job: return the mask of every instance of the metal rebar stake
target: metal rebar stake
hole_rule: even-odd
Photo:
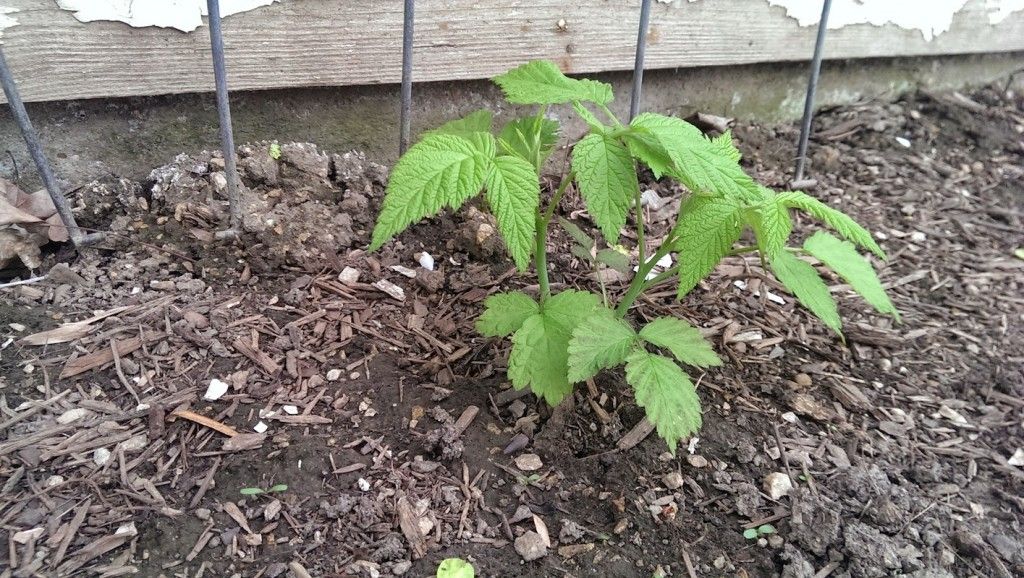
[[[651,0],[642,0],[640,16],[635,53],[635,62],[633,74],[633,81],[629,117],[630,122],[638,114],[640,106],[643,78],[643,73],[647,36],[650,16]]]
[[[2,48],[0,48],[0,82],[13,115],[20,129],[28,150],[35,164],[41,180],[48,193],[61,220],[73,244],[81,246],[97,240],[103,236],[99,234],[86,235],[77,224],[72,211],[58,184],[51,167],[44,153],[37,134],[32,124],[3,54]]]
[[[824,0],[821,16],[819,21],[815,46],[811,64],[803,116],[802,118],[800,139],[798,145],[797,159],[794,178],[791,184],[792,189],[814,187],[817,181],[804,179],[804,172],[815,97],[818,83],[829,14],[832,0]]]
[[[230,217],[229,229],[217,232],[217,238],[223,239],[236,237],[241,227],[241,213],[237,167],[235,160],[235,149],[227,83],[219,4],[219,0],[207,0],[208,14],[218,113],[222,152],[224,157]]]
[[[400,155],[405,153],[409,146],[411,138],[412,71],[413,46],[414,26],[414,0],[404,0],[401,88],[400,129],[400,138],[399,149]]]

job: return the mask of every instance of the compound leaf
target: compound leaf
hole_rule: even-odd
[[[573,107],[577,114],[587,123],[591,130],[598,133],[603,132],[605,128],[595,115],[580,102],[578,101],[573,102]]]
[[[658,168],[683,183],[696,194],[727,195],[742,200],[760,200],[757,184],[741,168],[733,155],[723,154],[723,146],[708,139],[694,126],[680,119],[652,113],[643,113],[632,120],[631,127],[635,130],[626,137],[639,144],[634,149],[647,164],[652,157],[657,165],[665,157],[671,160],[671,166]]]
[[[650,353],[641,349],[635,351],[628,356],[626,364],[626,380],[633,387],[637,404],[644,408],[648,418],[655,426],[658,433],[668,444],[670,451],[674,454],[679,440],[689,436],[699,430],[702,420],[699,398],[692,382],[677,364],[667,357]]]
[[[612,101],[614,97],[611,86],[605,83],[586,79],[576,79],[568,77],[552,62],[544,60],[537,60],[522,65],[494,78],[494,82],[502,89],[508,101],[513,104],[561,104],[577,101],[587,101],[603,105]]]
[[[596,243],[594,239],[588,235],[574,223],[560,216],[558,218],[560,224],[574,241],[588,250],[596,245]]]
[[[764,203],[746,212],[748,222],[754,230],[759,248],[763,255],[770,260],[776,254],[783,249],[792,231],[792,221],[787,207],[776,200],[773,192]]]
[[[617,241],[620,230],[626,223],[626,217],[639,186],[634,163],[628,149],[615,139],[599,134],[589,134],[576,144],[572,153],[572,167],[576,174],[576,179],[590,215],[599,226],[605,239],[612,245]]]
[[[488,109],[479,109],[462,118],[450,121],[434,129],[427,132],[424,136],[443,134],[459,136],[467,138],[478,132],[489,133],[491,129],[493,114]]]
[[[771,263],[771,268],[775,275],[792,294],[796,296],[799,301],[828,327],[841,336],[841,320],[835,303],[830,294],[827,286],[817,273],[813,266],[801,260],[787,251],[783,250],[776,254]]]
[[[729,159],[737,163],[741,160],[742,156],[741,152],[737,149],[733,142],[732,137],[731,130],[727,130],[717,137],[710,139],[714,149],[724,157]]]
[[[642,328],[638,337],[651,344],[669,350],[677,360],[685,364],[698,367],[721,366],[722,362],[713,349],[710,343],[706,340],[698,329],[681,319],[670,317],[660,317],[652,321]]]
[[[679,253],[679,279],[678,298],[682,298],[710,273],[723,257],[727,255],[742,232],[742,224],[740,218],[741,208],[738,202],[728,197],[692,197],[683,205],[675,228],[676,240],[675,248]]]
[[[514,156],[498,156],[492,162],[485,181],[486,192],[485,196],[496,218],[498,226],[507,248],[518,268],[522,271],[528,267],[535,241],[536,221],[540,191],[538,178],[534,166],[525,160]]]
[[[800,209],[822,221],[835,230],[848,240],[870,251],[882,259],[887,258],[884,252],[876,243],[869,232],[848,216],[841,212],[802,192],[796,191],[786,191],[778,194],[778,202],[786,206]]]
[[[437,213],[445,206],[454,209],[481,190],[494,151],[493,137],[485,133],[475,133],[473,140],[453,135],[429,135],[408,150],[397,163],[391,174],[382,208],[373,232],[370,250],[375,250],[414,222]]]
[[[551,405],[556,405],[573,389],[567,378],[568,370],[568,343],[574,329],[584,319],[588,317],[599,304],[599,298],[591,293],[568,290],[551,297],[544,305],[542,311],[527,318],[512,338],[512,349],[508,364],[508,376],[516,389],[528,387],[538,396]]]
[[[503,150],[508,154],[522,158],[536,167],[541,167],[553,150],[558,141],[559,123],[553,120],[532,116],[515,119],[506,124],[500,132],[498,138]]]
[[[612,269],[623,273],[627,273],[631,270],[629,257],[615,249],[602,249],[596,253],[596,260]]]
[[[591,378],[601,370],[621,365],[636,343],[637,334],[626,322],[615,317],[610,310],[602,308],[575,327],[568,346],[568,378],[570,382],[575,383]]]
[[[494,294],[486,299],[484,305],[484,311],[476,321],[476,330],[484,336],[493,337],[503,337],[516,332],[531,315],[537,314],[540,310],[539,306],[532,298],[521,292],[508,292]]]
[[[668,152],[659,142],[656,137],[646,131],[633,131],[625,135],[626,141],[632,156],[645,164],[650,168],[656,179],[660,179],[663,175],[672,171],[674,166],[673,161]]]
[[[899,313],[891,302],[875,272],[868,261],[858,253],[853,244],[839,239],[828,233],[819,231],[805,241],[803,246],[806,251],[830,268],[842,278],[873,307],[881,313],[891,315],[899,321]]]

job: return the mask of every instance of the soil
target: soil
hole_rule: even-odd
[[[1013,253],[1024,245],[1024,98],[995,85],[972,94],[915,94],[894,103],[872,102],[824,111],[815,120],[810,173],[819,183],[812,193],[872,229],[891,259],[876,263],[903,321],[880,318],[841,284],[834,291],[844,317],[845,344],[814,320],[752,258],[732,257],[681,303],[667,285],[639,302],[635,319],[673,313],[699,325],[728,363],[698,376],[705,427],[673,457],[658,436],[649,434],[620,372],[608,372],[554,409],[509,388],[504,373],[509,343],[477,336],[472,323],[488,293],[531,283],[509,267],[488,217],[472,208],[418,225],[376,255],[364,252],[387,172],[357,153],[330,155],[309,144],[283,144],[278,159],[268,142],[240,147],[246,231],[236,243],[218,243],[212,236],[225,218],[223,161],[215,154],[181,155],[142,182],[109,178],[76,189],[82,225],[111,232],[100,248],[50,251],[46,281],[4,288],[0,302],[0,463],[4,500],[0,507],[0,576],[431,576],[444,557],[467,558],[481,576],[920,576],[1024,576],[1024,262]],[[784,188],[798,131],[793,125],[733,127],[746,167],[764,183]],[[568,252],[568,238],[558,232],[551,246],[554,286],[598,289],[588,267]],[[663,237],[684,190],[648,179],[644,185],[669,203],[652,214],[651,238]],[[593,229],[578,198],[570,193],[559,210],[585,229]],[[29,335],[60,327],[67,341],[39,346],[22,341]],[[773,499],[765,480],[782,478],[796,486]],[[227,383],[227,393],[213,401],[202,398],[213,379]],[[743,530],[767,524],[775,531],[748,540]],[[418,266],[421,252],[432,255],[436,271]]]

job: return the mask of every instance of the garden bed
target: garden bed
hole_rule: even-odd
[[[358,154],[330,155],[304,144],[256,145],[241,147],[246,232],[236,244],[217,244],[212,237],[224,214],[222,160],[206,153],[180,156],[141,184],[112,179],[78,189],[84,225],[113,231],[103,246],[74,257],[63,250],[49,256],[47,266],[62,261],[44,282],[5,289],[0,304],[4,347],[0,361],[0,468],[5,498],[0,507],[0,564],[18,575],[273,576],[430,576],[443,557],[468,558],[482,576],[888,576],[1024,575],[1024,310],[1024,261],[1013,253],[1024,245],[1024,100],[995,86],[971,94],[912,95],[894,104],[870,103],[823,112],[816,120],[811,173],[820,182],[813,194],[865,224],[891,256],[880,275],[902,315],[902,324],[877,316],[842,285],[836,291],[845,322],[845,345],[803,310],[751,257],[731,257],[681,303],[670,285],[640,301],[633,316],[679,315],[703,329],[726,363],[698,377],[705,426],[676,457],[648,430],[619,372],[606,372],[554,410],[506,384],[507,342],[481,338],[472,328],[485,296],[501,288],[525,288],[504,258],[492,221],[472,209],[420,224],[374,255],[364,253],[387,173]],[[764,183],[784,188],[791,166],[795,127],[739,125],[734,132],[747,169]],[[599,288],[563,238],[552,247],[552,284]],[[664,235],[682,192],[677,187],[647,182],[667,204],[652,213],[650,237]],[[27,336],[87,318],[100,311],[115,313],[62,331],[68,342],[35,347],[20,341]],[[562,215],[592,230],[579,198],[570,193],[560,207]],[[764,483],[770,477],[794,479],[796,488],[773,500]],[[202,399],[213,378],[229,385],[215,402]],[[281,485],[288,490],[246,497],[240,490]],[[774,527],[760,539],[744,538],[745,528]],[[422,252],[433,256],[434,272],[420,267]]]

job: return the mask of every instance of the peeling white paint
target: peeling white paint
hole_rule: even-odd
[[[0,6],[0,40],[2,40],[4,29],[17,25],[19,23],[15,18],[7,15],[18,12],[18,9],[4,6]]]
[[[834,0],[827,25],[829,29],[837,29],[856,24],[870,24],[876,26],[891,24],[910,30],[919,30],[927,42],[950,29],[954,16],[964,8],[969,0]],[[821,0],[767,0],[770,5],[784,8],[788,16],[797,20],[800,26],[817,26],[821,11]],[[1024,10],[1024,0],[984,0],[984,8],[990,24],[997,24],[1014,12]]]
[[[116,21],[123,22],[133,27],[142,27],[155,26],[165,28],[172,28],[186,32],[192,32],[203,24],[202,18],[207,12],[207,4],[205,0],[56,0],[59,7],[74,13],[75,18],[82,22],[105,21]],[[269,5],[280,0],[222,0],[220,7],[222,17]]]

